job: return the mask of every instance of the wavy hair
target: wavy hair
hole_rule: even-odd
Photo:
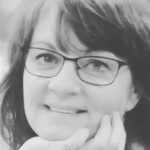
[[[127,134],[127,140],[126,149],[130,149],[132,143],[137,142],[148,148],[150,141],[150,66],[149,68],[150,60],[150,2],[147,0],[60,0],[59,12],[58,13],[57,22],[56,41],[59,48],[64,51],[67,52],[76,48],[73,42],[69,40],[68,27],[72,29],[82,43],[83,42],[88,48],[88,51],[100,51],[101,49],[112,52],[118,56],[124,59],[128,62],[131,71],[136,92],[139,92],[139,102],[136,107],[136,108],[125,114],[125,126]],[[51,1],[46,0],[25,0],[16,11],[16,18],[15,16],[16,27],[13,32],[11,41],[10,42],[10,49],[9,53],[10,59],[10,70],[3,82],[0,89],[3,94],[3,99],[1,109],[1,119],[2,125],[1,127],[2,135],[12,148],[12,150],[16,150],[18,148],[28,139],[36,135],[30,127],[27,120],[24,112],[23,99],[23,75],[26,56],[32,39],[32,35],[37,24],[43,6]]]

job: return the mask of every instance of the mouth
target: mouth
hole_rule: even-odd
[[[60,106],[48,105],[44,105],[46,108],[47,109],[50,111],[58,113],[69,114],[78,114],[87,113],[87,110],[85,109],[79,109],[74,107],[68,106]]]

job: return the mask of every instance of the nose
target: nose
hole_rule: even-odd
[[[65,62],[64,63],[64,64],[61,69],[59,73],[54,77],[49,79],[48,89],[52,92],[62,97],[67,96],[65,95],[70,96],[68,95],[72,96],[75,95],[73,96],[80,94],[81,90],[81,87],[80,82],[81,82],[76,72],[76,69],[74,63],[73,63],[69,61]]]

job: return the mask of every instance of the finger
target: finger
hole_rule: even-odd
[[[26,149],[31,150],[35,149],[38,150],[44,150],[42,149],[49,150],[53,149],[58,150],[73,150],[77,149],[83,144],[84,144],[87,139],[88,139],[89,135],[89,130],[85,128],[84,128],[80,130],[74,135],[67,140],[65,141],[49,141],[40,137],[35,137],[28,140],[27,140],[19,150],[28,150]]]
[[[31,138],[24,143],[20,148],[19,150],[31,150],[35,149],[36,150],[40,150],[47,149],[49,142],[39,137],[35,137]]]
[[[124,127],[123,122],[119,113],[120,112],[114,112],[112,118],[112,132],[111,137],[109,142],[110,148],[111,149],[124,150],[126,138],[126,133]]]
[[[107,144],[109,140],[111,133],[111,119],[109,115],[104,115],[102,120],[101,123],[100,127],[96,135],[95,134],[94,143],[92,144],[96,145],[93,147],[97,147],[102,148],[106,147]]]
[[[74,150],[79,148],[85,143],[89,136],[89,130],[86,128],[84,128],[80,130],[74,135],[65,141],[63,143],[64,150]]]
[[[125,136],[120,142],[119,149],[117,150],[125,150],[126,140],[126,133]]]

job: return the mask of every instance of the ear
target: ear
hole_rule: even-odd
[[[128,101],[127,102],[126,107],[126,111],[129,111],[133,109],[134,107],[135,109],[135,107],[139,101],[140,97],[138,93],[134,90],[133,90]]]

